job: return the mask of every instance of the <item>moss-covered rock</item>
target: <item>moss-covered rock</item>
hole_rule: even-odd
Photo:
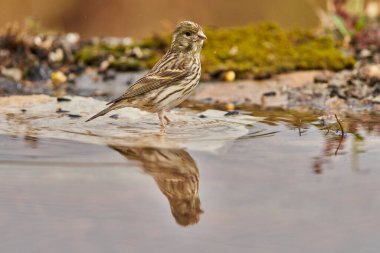
[[[206,42],[203,52],[203,68],[205,72],[210,73],[217,71],[231,69],[236,71],[239,77],[248,73],[259,76],[292,70],[303,69],[325,69],[338,70],[352,67],[354,63],[354,58],[345,56],[340,50],[336,48],[332,39],[324,36],[318,37],[307,31],[296,30],[290,31],[285,31],[275,24],[269,23],[262,23],[244,27],[212,29],[206,29],[206,33],[209,38]]]
[[[273,74],[294,70],[322,69],[339,70],[352,67],[355,62],[353,58],[345,55],[336,47],[333,40],[326,36],[317,36],[308,31],[296,30],[287,31],[272,23],[261,23],[242,27],[222,28],[206,28],[205,32],[208,37],[202,53],[202,68],[204,73],[214,75],[229,70],[236,71],[237,78],[256,77],[263,77]],[[81,47],[76,53],[76,60],[91,65],[97,65],[112,54],[112,60],[109,65],[119,70],[134,70],[152,67],[170,44],[170,35],[164,34],[151,37],[139,42],[135,42],[130,45],[122,45],[112,46],[104,44],[94,44]],[[141,55],[133,54],[133,48],[141,48]]]

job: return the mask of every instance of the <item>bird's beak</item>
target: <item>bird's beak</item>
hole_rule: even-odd
[[[199,31],[197,34],[199,38],[203,40],[207,39],[206,35],[202,32],[204,31]]]

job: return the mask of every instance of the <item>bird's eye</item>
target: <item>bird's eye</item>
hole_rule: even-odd
[[[188,38],[191,34],[190,32],[185,32],[185,34]]]

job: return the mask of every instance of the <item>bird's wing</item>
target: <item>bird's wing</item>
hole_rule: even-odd
[[[127,90],[123,95],[107,104],[113,104],[118,102],[124,99],[133,97],[138,96],[153,90],[176,82],[181,80],[188,75],[188,70],[184,69],[169,69],[161,71],[153,72],[149,73],[140,79]]]

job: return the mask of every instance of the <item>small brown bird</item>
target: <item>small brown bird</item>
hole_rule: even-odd
[[[190,21],[183,21],[178,24],[174,32],[171,44],[169,49],[166,53],[148,73],[127,89],[123,95],[116,99],[108,103],[110,106],[87,120],[86,122],[92,120],[113,110],[128,107],[134,107],[146,111],[158,114],[161,127],[164,131],[166,125],[170,123],[169,118],[164,114],[166,113],[189,97],[192,92],[199,83],[201,72],[200,53],[206,36],[199,25]]]

